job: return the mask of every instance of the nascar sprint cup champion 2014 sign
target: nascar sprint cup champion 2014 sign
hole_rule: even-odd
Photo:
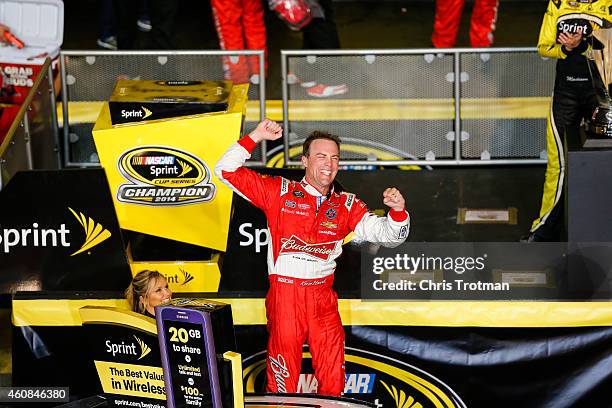
[[[133,149],[123,154],[119,160],[119,170],[130,182],[121,185],[117,194],[117,200],[127,203],[158,205],[182,205],[199,202],[208,202],[214,198],[216,187],[210,182],[211,172],[204,162],[189,153],[168,147],[147,146]]]
[[[101,163],[107,175],[120,225],[124,229],[221,251],[226,250],[232,196],[232,192],[218,181],[211,171],[218,159],[232,143],[239,138],[246,104],[248,85],[232,85],[226,109],[217,112],[155,120],[146,119],[138,122],[115,125],[111,122],[111,114],[107,102],[102,108],[93,131],[94,139]]]

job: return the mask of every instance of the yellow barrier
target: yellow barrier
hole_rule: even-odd
[[[289,102],[290,121],[354,120],[452,120],[454,116],[454,99],[365,99],[361,100],[336,99],[332,100],[294,100]],[[510,97],[508,98],[470,98],[462,99],[461,119],[546,119],[551,97]],[[71,124],[90,123],[95,122],[103,102],[69,102],[69,115]],[[283,121],[281,100],[268,100],[266,104],[266,117],[276,121]],[[250,122],[259,121],[259,101],[248,101],[246,120]],[[58,116],[62,127],[62,105],[58,103]]]
[[[343,324],[347,326],[354,325],[415,326],[470,327],[569,327],[612,326],[612,302],[556,302],[522,301],[365,301],[358,299],[339,299],[339,308]],[[68,300],[31,299],[27,300],[13,300],[12,307],[14,326],[81,326],[79,308],[86,306],[128,307],[126,301],[114,299],[96,300]],[[266,323],[264,298],[211,298],[216,301],[231,304],[234,324],[239,325],[262,325]]]

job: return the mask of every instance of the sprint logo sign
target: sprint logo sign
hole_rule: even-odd
[[[216,187],[211,182],[211,172],[204,162],[195,156],[177,149],[166,147],[149,146],[132,149],[122,154],[118,162],[118,166],[121,173],[129,182],[120,186],[116,197],[121,202],[144,205],[167,206],[183,205],[210,201],[215,197]]]
[[[42,227],[38,222],[33,222],[29,228],[0,228],[0,249],[4,254],[9,254],[13,248],[36,247],[54,247],[59,248],[64,247],[68,248],[78,246],[80,247],[69,255],[74,256],[90,250],[104,241],[111,237],[111,233],[105,228],[93,219],[68,207],[68,209],[76,219],[82,227],[84,232],[84,241],[75,244],[71,240],[71,230],[67,228],[66,223],[62,223],[56,227]]]
[[[122,109],[121,112],[121,117],[124,119],[138,119],[143,120],[147,118],[152,115],[152,111],[142,106],[140,110],[128,110]]]
[[[86,251],[96,246],[111,237],[111,233],[101,225],[97,223],[91,218],[87,217],[80,212],[77,214],[72,208],[68,208],[84,229],[85,235],[85,240],[79,249],[69,256],[73,256]]]
[[[168,282],[168,283],[183,286],[194,280],[194,276],[187,271],[182,268],[179,268],[180,275],[176,273],[173,275],[165,274],[165,277]]]
[[[142,340],[136,336],[134,336],[134,337],[139,345],[140,349],[140,355],[137,360],[139,360],[143,358],[151,352],[151,348]]]
[[[114,357],[118,355],[127,356],[132,356],[137,357],[137,360],[140,360],[146,356],[151,352],[151,348],[141,339],[134,335],[135,343],[133,341],[128,343],[122,341],[121,343],[115,343],[108,339],[105,343],[106,348],[106,352],[110,354]]]

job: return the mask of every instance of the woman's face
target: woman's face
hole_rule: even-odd
[[[143,297],[141,296],[144,306],[148,313],[154,316],[154,307],[158,305],[171,299],[172,293],[168,286],[166,279],[162,277],[152,280],[149,284],[146,295]]]

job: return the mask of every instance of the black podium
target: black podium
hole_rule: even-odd
[[[568,152],[568,207],[567,211],[568,217],[568,242],[612,242],[612,144],[609,150],[576,150]]]
[[[612,286],[612,139],[609,148],[572,150],[568,151],[567,206],[568,246],[568,287],[576,297],[584,299],[608,299]]]

